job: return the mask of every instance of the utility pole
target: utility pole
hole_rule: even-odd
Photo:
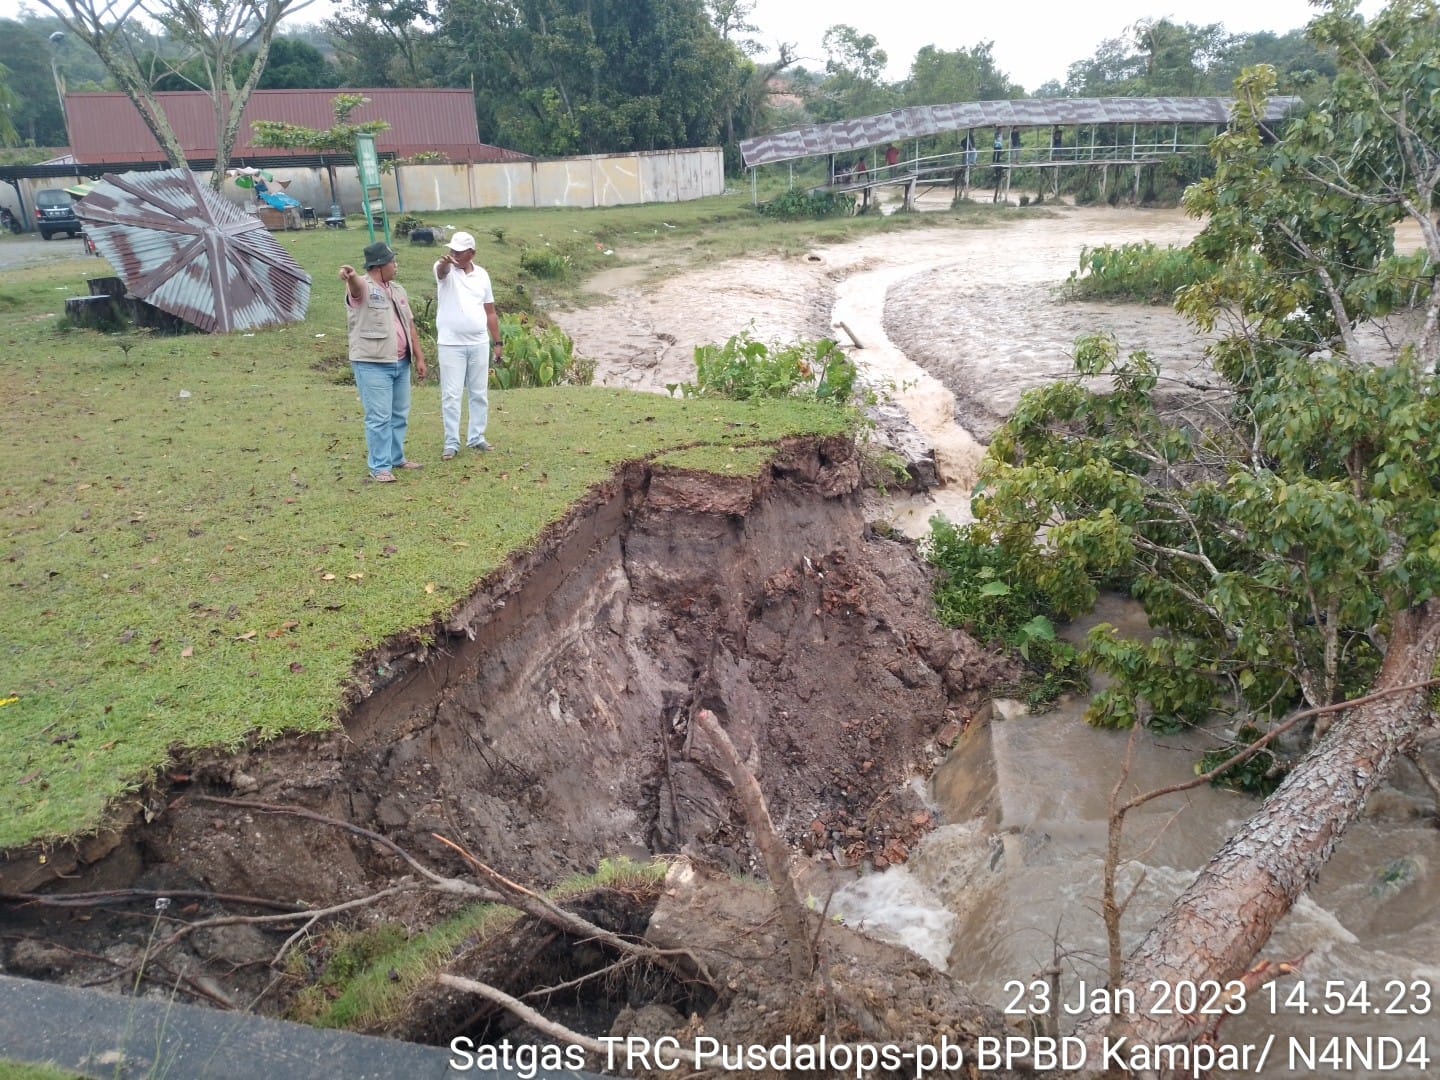
[[[64,128],[66,145],[71,146],[71,138],[68,122],[68,113],[65,101],[65,89],[63,77],[60,72],[57,60],[59,44],[64,40],[65,34],[61,31],[55,31],[49,36],[50,48],[50,63]]]

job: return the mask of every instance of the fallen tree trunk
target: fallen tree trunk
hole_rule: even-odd
[[[1190,1041],[1206,1031],[1208,1017],[1153,1014],[1160,991],[1151,987],[1238,979],[1248,969],[1278,923],[1318,875],[1347,827],[1360,815],[1370,794],[1381,784],[1400,755],[1414,743],[1433,718],[1429,686],[1440,645],[1440,601],[1434,600],[1396,615],[1385,661],[1371,693],[1345,712],[1326,737],[1297,766],[1260,810],[1230,837],[1128,958],[1122,983],[1135,994],[1135,1011],[1088,1019],[1077,1032],[1096,1051],[1107,1034],[1151,1045]]]

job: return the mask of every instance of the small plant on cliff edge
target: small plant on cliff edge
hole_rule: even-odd
[[[829,339],[785,345],[761,343],[747,332],[733,336],[722,345],[703,345],[696,348],[697,383],[693,384],[667,384],[667,390],[686,396],[716,396],[739,400],[766,398],[791,398],[810,399],[840,406],[851,405],[856,393],[857,370],[835,341]]]

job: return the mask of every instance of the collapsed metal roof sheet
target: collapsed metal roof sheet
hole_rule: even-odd
[[[887,113],[742,140],[739,146],[747,167],[803,158],[847,152],[914,138],[984,127],[1036,127],[1117,124],[1228,123],[1234,98],[1223,97],[1112,97],[1104,98],[1051,98],[976,102],[904,108]],[[1264,118],[1278,121],[1299,106],[1299,97],[1276,97],[1269,100]]]
[[[304,320],[309,303],[311,278],[259,221],[205,186],[187,169],[106,175],[75,207],[99,253],[109,261],[132,294],[204,330],[215,333],[247,330]]]

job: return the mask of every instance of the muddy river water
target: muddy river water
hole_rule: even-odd
[[[693,377],[692,348],[749,329],[765,341],[830,336],[860,345],[851,352],[870,378],[888,385],[935,450],[945,486],[927,495],[894,499],[884,511],[898,527],[919,536],[933,513],[966,520],[970,488],[985,439],[1028,387],[1069,375],[1072,344],[1080,333],[1109,329],[1127,350],[1144,349],[1181,377],[1200,366],[1201,341],[1167,308],[1065,302],[1058,289],[1086,246],[1127,242],[1184,243],[1197,226],[1180,211],[1063,208],[1024,220],[967,230],[946,228],[882,235],[789,258],[736,260],[646,283],[644,267],[617,271],[597,282],[609,302],[559,316],[581,353],[599,359],[598,381],[652,391]],[[952,971],[1003,1007],[1015,996],[1012,984],[1057,966],[1067,990],[1104,983],[1104,936],[1097,909],[1107,801],[1124,755],[1124,736],[1092,729],[1081,720],[1086,702],[1077,698],[1040,717],[1003,703],[981,738],[967,738],[932,780],[930,792],[945,821],[904,867],[860,879],[837,893],[832,909]],[[1274,1033],[1281,1041],[1261,1076],[1418,1076],[1438,1070],[1393,1057],[1427,1035],[1429,1052],[1440,1054],[1440,915],[1440,839],[1417,782],[1403,771],[1348,834],[1317,885],[1286,919],[1263,955],[1271,960],[1302,960],[1303,992],[1293,979],[1278,982],[1220,1030],[1221,1042],[1259,1045]],[[1151,804],[1128,828],[1126,880],[1141,882],[1124,926],[1132,944],[1255,803],[1206,787]],[[1197,743],[1157,737],[1144,739],[1129,784],[1137,793],[1193,776]],[[1143,617],[1129,604],[1112,598],[1094,618],[1144,633]],[[1339,1045],[1374,1055],[1307,1062],[1303,1053],[1347,1035],[1356,1041]]]

